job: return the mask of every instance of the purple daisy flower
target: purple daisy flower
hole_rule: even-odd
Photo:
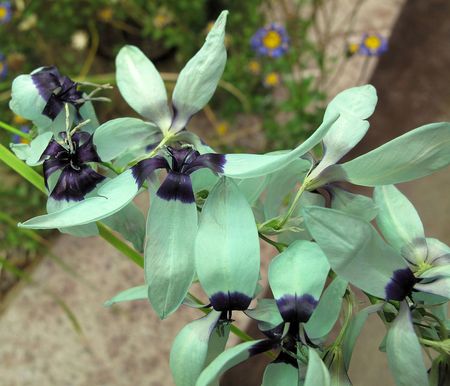
[[[254,51],[258,54],[263,56],[267,56],[271,57],[276,58],[280,57],[286,53],[289,47],[289,37],[286,30],[283,26],[273,23],[268,26],[258,29],[251,39],[251,46]]]
[[[381,35],[377,33],[371,34],[366,34],[363,35],[361,43],[359,47],[358,53],[362,55],[369,56],[380,56],[388,50],[388,42],[386,38]]]
[[[28,140],[22,137],[17,134],[14,134],[12,137],[12,143],[17,144],[28,144],[29,142]],[[20,128],[20,131],[28,134],[30,131],[30,127],[26,125],[22,125]]]
[[[8,72],[8,68],[6,58],[1,52],[0,54],[0,80],[2,80],[6,78]]]
[[[5,24],[9,22],[11,20],[12,16],[12,10],[11,3],[8,1],[3,1],[5,2],[0,2],[0,24]]]

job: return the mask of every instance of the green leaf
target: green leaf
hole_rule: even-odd
[[[298,297],[307,294],[318,300],[323,290],[329,269],[329,265],[327,260],[319,245],[313,242],[304,240],[298,240],[292,244],[285,250],[273,259],[270,264],[268,273],[269,281],[274,297],[277,301],[286,295],[290,295]]]
[[[148,294],[150,303],[160,318],[164,319],[176,310],[182,303],[193,280],[195,271],[194,250],[194,243],[197,230],[197,211],[195,203],[184,203],[178,200],[165,200],[152,193],[149,214],[147,220],[147,241],[145,247],[145,278],[149,287]]]
[[[266,367],[263,378],[262,385],[260,386],[294,386],[298,385],[299,377],[299,370],[291,364],[283,362],[272,362]]]
[[[46,215],[38,216],[18,225],[21,227],[39,229],[45,229],[62,228],[91,223],[114,214],[131,202],[137,194],[139,190],[137,186],[131,170],[127,171],[107,182],[98,189],[96,196],[87,198],[73,206]]]
[[[338,318],[341,310],[342,302],[348,283],[337,275],[332,282],[325,290],[318,304],[309,321],[305,325],[305,329],[309,338],[312,339],[317,339],[325,337],[332,329]]]
[[[195,386],[197,379],[207,363],[207,359],[211,360],[215,358],[207,358],[211,340],[216,340],[214,357],[224,350],[228,335],[229,327],[221,335],[216,327],[221,314],[220,312],[213,311],[202,318],[192,322],[183,327],[176,337],[172,346],[170,354],[170,367],[176,386]]]
[[[226,371],[249,358],[252,354],[252,350],[261,345],[263,343],[268,341],[262,339],[259,340],[242,343],[223,352],[204,369],[200,375],[196,384],[196,386],[206,386],[210,385]],[[270,349],[269,346],[266,351]]]
[[[28,144],[10,144],[11,150],[21,159],[26,161],[29,166],[34,166],[38,165],[42,163],[41,158],[51,139],[53,135],[51,132],[46,132],[39,135]]]
[[[206,38],[204,45],[197,53],[185,66],[180,73],[173,92],[173,103],[176,113],[170,131],[177,132],[184,128],[192,115],[201,110],[210,100],[216,89],[225,67],[227,56],[224,42],[225,36],[225,28],[228,11],[222,11]]]
[[[388,364],[397,386],[408,386],[412,385],[419,386],[428,386],[427,371],[423,360],[422,351],[412,323],[409,308],[406,302],[401,302],[400,311],[398,315],[391,325],[387,335],[386,349],[388,358]]]
[[[425,125],[409,132],[355,159],[340,165],[332,165],[326,172],[327,176],[326,182],[345,180],[358,185],[371,186],[395,184],[421,178],[447,166],[450,162],[450,123],[443,122]]]
[[[117,85],[121,94],[128,104],[138,113],[147,119],[153,122],[165,133],[171,125],[172,117],[168,106],[166,90],[162,79],[159,73],[153,64],[144,54],[140,49],[134,46],[127,45],[120,50],[116,58],[116,73]]]
[[[128,301],[141,300],[148,300],[148,285],[141,285],[124,290],[119,293],[109,300],[104,303],[104,306],[109,307],[115,304]]]
[[[342,349],[344,357],[345,367],[348,371],[351,359],[356,342],[368,317],[372,313],[377,312],[382,309],[384,303],[378,303],[373,305],[372,305],[365,308],[359,312],[352,318],[346,331],[344,336]]]
[[[335,186],[331,186],[329,190],[331,194],[331,208],[344,212],[362,219],[369,222],[373,220],[377,215],[378,209],[373,200],[367,196],[356,194],[350,192]]]
[[[372,295],[382,298],[386,297],[385,287],[391,280],[394,271],[408,267],[402,258],[393,248],[386,244],[371,225],[360,219],[335,210],[317,207],[306,207],[303,211],[306,224],[311,234],[325,253],[332,268],[339,276]]]
[[[374,199],[379,208],[379,214],[377,218],[377,224],[386,241],[400,253],[408,261],[415,265],[417,265],[425,261],[427,257],[428,250],[422,223],[418,214],[411,202],[393,185],[387,185],[374,188]]]
[[[307,371],[305,379],[304,386],[331,386],[330,380],[330,376],[327,368],[317,353],[314,349],[310,347],[309,350],[309,355]]]
[[[156,142],[155,136],[160,134],[159,128],[152,124],[136,118],[118,118],[107,122],[101,125],[95,132],[93,138],[93,142],[96,147],[97,153],[102,161],[109,161],[121,155],[131,148],[139,147],[143,144],[149,145]]]
[[[272,173],[288,165],[296,159],[301,157],[309,151],[321,141],[324,136],[339,116],[337,114],[331,116],[321,124],[321,125],[306,141],[290,152],[282,152],[279,154],[266,154],[262,155],[254,154],[227,154],[224,169],[224,175],[236,178],[249,178],[256,177]]]
[[[204,205],[200,218],[199,229],[195,244],[196,268],[199,280],[203,288],[209,297],[221,292],[226,293],[238,292],[252,298],[255,291],[259,275],[260,257],[258,233],[252,211],[246,199],[232,180],[222,177],[210,193]]]

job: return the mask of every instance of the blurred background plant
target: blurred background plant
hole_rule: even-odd
[[[201,45],[212,23],[222,9],[230,9],[226,43],[229,57],[223,79],[211,105],[206,107],[201,121],[193,121],[194,129],[209,143],[219,150],[236,150],[266,151],[292,147],[309,135],[320,124],[327,98],[327,92],[342,72],[348,60],[355,55],[366,57],[359,76],[355,77],[355,85],[363,79],[371,58],[387,51],[387,42],[378,34],[363,34],[355,37],[353,26],[364,0],[356,1],[346,12],[342,20],[333,17],[334,0],[245,0],[114,0],[54,1],[0,0],[0,120],[5,130],[0,130],[0,142],[5,145],[24,140],[9,130],[9,125],[24,132],[32,130],[29,123],[12,114],[8,107],[12,80],[21,73],[28,73],[41,66],[56,64],[61,72],[79,80],[114,84],[114,59],[118,50],[125,44],[137,45],[165,72],[163,76],[169,87],[177,77],[177,72]],[[1,206],[0,211],[15,219],[30,217],[43,207],[43,201],[38,192],[28,186],[22,179],[13,177],[3,166],[0,171],[3,183],[0,189]],[[26,237],[14,227],[0,222],[1,251],[7,250],[28,261],[37,254],[40,245]],[[134,115],[115,90],[112,94],[113,103],[98,105],[98,114],[101,122],[121,115]],[[338,54],[330,48],[336,39],[342,40],[343,32],[345,43]],[[342,24],[347,27],[342,33]]]

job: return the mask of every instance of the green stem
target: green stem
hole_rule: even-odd
[[[259,238],[260,238],[269,244],[275,247],[280,253],[284,251],[287,247],[287,245],[283,243],[279,243],[274,241],[270,239],[264,235],[262,233],[258,232]]]
[[[295,197],[288,211],[284,217],[281,221],[279,225],[280,230],[281,229],[289,219],[293,213],[295,209],[297,204],[303,193],[305,191],[306,185],[307,184],[303,183],[302,184]]]
[[[32,139],[30,134],[22,132],[22,131],[2,121],[0,121],[0,128],[2,128],[12,133],[13,134],[17,135],[29,141]]]

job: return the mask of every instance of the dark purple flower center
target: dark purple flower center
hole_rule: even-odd
[[[277,305],[280,312],[285,322],[289,322],[295,324],[302,323],[306,323],[309,319],[317,306],[318,302],[314,297],[309,294],[305,294],[300,296],[296,295],[291,295],[287,294],[276,300]]]
[[[46,104],[42,112],[46,116],[53,120],[56,118],[63,108],[65,103],[72,104],[76,109],[78,115],[79,113],[79,109],[84,103],[82,92],[77,90],[77,83],[73,81],[68,77],[60,74],[59,70],[55,67],[44,67],[39,71],[30,75],[41,96],[46,102]]]
[[[419,281],[414,275],[412,271],[408,268],[405,268],[394,271],[391,279],[385,288],[386,296],[386,300],[395,300],[399,301],[403,300],[412,293],[414,285]]]
[[[132,167],[132,172],[138,186],[141,187],[145,180],[157,169],[167,169],[168,175],[160,187],[157,192],[158,197],[168,201],[173,200],[177,200],[186,203],[193,203],[195,199],[190,178],[190,174],[202,168],[208,168],[217,173],[223,172],[223,167],[225,163],[225,156],[221,154],[210,153],[201,155],[199,152],[191,148],[183,148],[177,149],[169,147],[167,149],[171,161],[170,164],[164,156],[157,156],[143,160]]]

